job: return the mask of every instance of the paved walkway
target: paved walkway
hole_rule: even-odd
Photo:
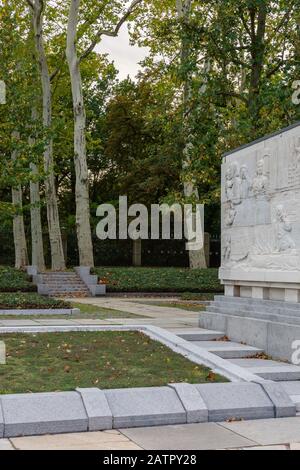
[[[144,449],[149,450],[215,450],[220,449],[275,450],[300,450],[300,418],[286,418],[230,423],[210,423],[130,429],[111,431],[57,435],[48,436],[26,437],[0,440],[0,450],[113,450],[131,451]]]

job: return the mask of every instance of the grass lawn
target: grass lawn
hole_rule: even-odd
[[[222,292],[222,287],[218,279],[218,269],[197,269],[193,270],[182,268],[139,268],[129,267],[125,268],[121,267],[99,267],[94,270],[101,279],[107,283],[107,288],[108,292],[176,292],[180,293],[195,292],[209,293],[214,292]]]
[[[13,268],[4,266],[0,266],[0,292],[35,292],[37,288],[30,281],[30,277],[24,272],[20,270]]]
[[[208,368],[196,365],[157,342],[138,332],[95,332],[75,333],[12,334],[0,335],[0,340],[5,341],[7,350],[7,365],[0,365],[0,394],[13,393],[59,391],[73,390],[77,387],[119,388],[130,387],[162,386],[172,382],[187,382],[194,383],[217,382],[225,382],[226,379],[211,372]]]

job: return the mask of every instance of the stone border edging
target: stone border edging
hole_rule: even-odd
[[[72,392],[62,392],[8,395],[1,395],[0,400],[0,438],[9,438],[23,436],[109,430],[113,429],[213,422],[220,422],[230,420],[237,420],[260,419],[296,416],[296,409],[280,385],[275,383],[271,384],[273,395],[262,388],[261,384],[249,383],[202,384],[194,385],[185,383],[181,384],[170,384],[164,387],[141,388],[102,390],[96,388],[86,389],[78,389]],[[280,403],[277,396],[281,397]]]
[[[88,389],[78,389],[72,392],[64,392],[0,395],[0,437],[13,437],[29,435],[54,434],[71,432],[100,431],[111,429],[161,425],[224,421],[231,419],[255,419],[296,416],[296,408],[289,396],[280,384],[261,379],[253,374],[247,373],[241,368],[198,347],[191,345],[185,340],[160,328],[151,326],[119,326],[89,326],[9,327],[0,327],[0,334],[16,332],[29,333],[81,331],[139,331],[146,334],[152,339],[159,341],[179,353],[199,364],[207,365],[236,380],[232,383],[217,383],[194,385],[183,383],[161,387],[101,390],[96,388]]]
[[[9,316],[7,315],[16,316],[20,316],[24,315],[28,316],[43,315],[71,315],[80,313],[80,309],[76,308],[72,308],[70,309],[0,309],[0,315],[2,315]]]

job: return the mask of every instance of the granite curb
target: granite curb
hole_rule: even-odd
[[[0,309],[0,315],[10,316],[20,316],[24,315],[28,316],[43,315],[71,315],[80,313],[80,309],[76,308],[71,308],[73,309]]]

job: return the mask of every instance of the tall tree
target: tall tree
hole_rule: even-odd
[[[67,45],[66,54],[69,68],[72,91],[74,116],[74,161],[76,177],[76,219],[77,235],[80,263],[81,266],[94,266],[93,246],[92,242],[90,220],[89,189],[87,160],[86,155],[86,116],[80,65],[82,61],[88,57],[93,51],[104,35],[113,37],[117,36],[122,26],[134,11],[136,7],[143,0],[134,0],[128,9],[117,23],[111,30],[106,28],[101,27],[96,33],[88,46],[81,55],[78,52],[78,31],[80,19],[79,11],[80,13],[81,0],[71,0],[70,5],[67,35]],[[100,7],[100,13],[94,17],[94,24],[103,16],[105,16],[105,9],[106,3]]]
[[[37,54],[40,71],[42,94],[43,120],[44,129],[47,135],[47,142],[45,146],[44,157],[44,167],[46,175],[45,182],[48,227],[49,233],[51,252],[52,268],[54,271],[65,270],[65,263],[60,224],[54,172],[53,167],[54,163],[53,158],[53,137],[51,136],[52,116],[52,103],[51,80],[44,43],[43,27],[44,17],[44,0],[26,0],[32,12],[32,20]]]
[[[183,124],[182,128],[183,142],[183,146],[182,163],[185,175],[184,180],[184,195],[186,199],[193,198],[196,204],[200,204],[199,193],[196,182],[190,170],[191,164],[191,156],[193,149],[193,139],[190,121],[190,117],[193,100],[193,92],[192,88],[193,80],[191,69],[189,66],[192,44],[189,35],[190,20],[192,4],[192,0],[176,0],[178,18],[182,25],[181,63],[181,66],[184,71],[183,89]],[[189,252],[189,260],[191,268],[207,268],[204,246],[204,238],[203,240],[203,247],[194,246]],[[195,221],[196,219],[196,213],[192,214],[193,222],[193,231],[196,227]],[[191,248],[193,244],[193,240],[191,240]]]
[[[24,219],[22,211],[23,207],[23,203],[22,188],[20,184],[18,184],[12,187],[12,201],[14,209],[15,214],[13,218],[13,232],[14,236],[15,256],[15,267],[18,269],[25,268],[28,264],[28,255],[24,223]],[[19,132],[15,131],[12,134],[12,147],[13,145],[12,158],[13,162],[17,161],[18,155],[18,151],[17,149],[18,141],[20,137]]]

